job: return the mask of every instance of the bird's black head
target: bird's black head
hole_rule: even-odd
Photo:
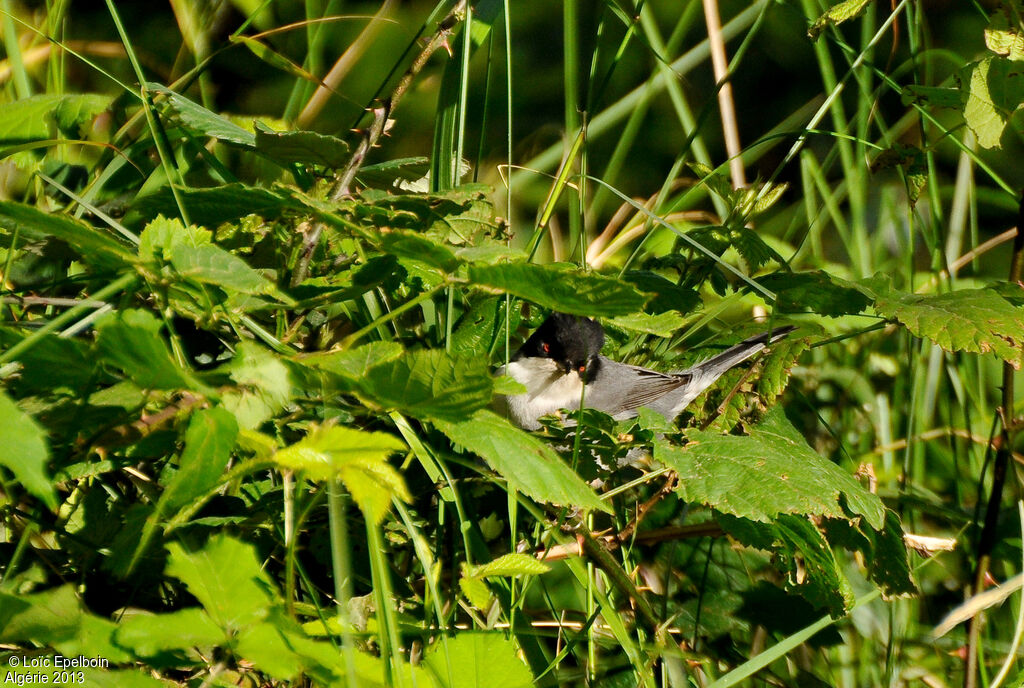
[[[604,341],[603,326],[591,319],[554,312],[530,337],[514,356],[513,360],[524,358],[545,358],[552,359],[561,366],[567,374],[574,371],[586,380],[590,380],[596,372],[598,357]]]

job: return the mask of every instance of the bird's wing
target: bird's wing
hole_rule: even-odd
[[[689,373],[675,374],[665,374],[639,367],[624,364],[602,357],[601,375],[604,379],[599,390],[593,390],[589,385],[585,397],[585,405],[605,412],[613,416],[634,412],[642,406],[649,405],[671,392],[689,383],[693,377]]]

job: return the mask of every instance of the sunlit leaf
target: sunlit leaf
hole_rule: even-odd
[[[555,311],[584,316],[614,316],[631,314],[641,309],[645,301],[644,297],[631,286],[617,279],[593,273],[586,273],[550,265],[540,265],[529,263],[508,263],[493,265],[474,265],[469,267],[469,279],[476,285],[506,292]]]
[[[557,456],[548,445],[537,438],[515,427],[489,410],[479,410],[467,419],[459,421],[434,420],[435,425],[454,442],[481,457],[514,488],[535,499],[568,506],[609,511],[609,506],[599,499],[592,489]]]
[[[848,512],[861,515],[876,529],[882,528],[885,511],[879,498],[862,487],[851,475],[813,451],[790,423],[780,407],[776,406],[746,436],[722,435],[710,432],[690,431],[686,436],[692,441],[684,447],[673,446],[664,441],[655,442],[655,458],[676,470],[679,475],[679,492],[683,499],[708,505],[722,512],[761,522],[776,520],[781,513],[846,518]]]
[[[386,460],[393,453],[406,449],[406,445],[394,435],[378,432],[370,432],[341,426],[322,426],[313,430],[306,438],[275,453],[272,458],[282,468],[301,472],[308,478],[319,481],[339,478],[370,521],[380,523],[390,508],[392,497],[408,502],[411,498],[401,474]]]
[[[239,629],[265,618],[269,607],[278,599],[273,585],[257,558],[253,547],[220,532],[212,537],[202,547],[191,549],[177,542],[169,543],[167,547],[170,554],[166,574],[179,579],[186,584],[190,593],[196,597],[216,624],[224,630]]]

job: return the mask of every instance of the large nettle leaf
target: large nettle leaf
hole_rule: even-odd
[[[875,300],[874,309],[883,317],[895,319],[905,326],[916,336],[929,339],[948,351],[965,351],[973,353],[993,353],[1019,370],[1024,362],[1024,308],[1013,304],[993,288],[966,289],[944,294],[927,295],[907,293],[891,288],[887,279],[876,277],[859,283],[859,288]]]
[[[387,409],[397,410],[420,419],[438,419],[458,421],[466,418],[490,403],[493,391],[493,382],[486,359],[479,357],[454,357],[441,350],[421,350],[409,352],[395,360],[385,360],[369,368],[358,382],[358,393],[369,401]]]
[[[584,273],[565,266],[536,264],[521,262],[490,265],[475,265],[469,267],[469,279],[476,285],[506,292],[550,309],[566,313],[585,316],[625,316],[638,312],[644,305],[645,297],[632,286],[614,278],[592,273]]]
[[[655,458],[675,469],[679,475],[679,492],[684,500],[707,504],[719,511],[755,521],[770,522],[783,513],[847,518],[851,515],[861,515],[873,529],[882,529],[886,511],[880,499],[866,490],[849,474],[814,452],[785,416],[781,408],[776,406],[745,436],[722,435],[711,432],[691,431],[686,434],[691,443],[680,448],[663,441],[655,442]]]
[[[599,499],[592,489],[560,459],[550,447],[539,439],[513,426],[490,410],[481,409],[467,418],[449,420],[436,418],[433,423],[455,443],[480,456],[515,489],[535,499],[557,504],[609,511],[608,505]]]
[[[803,597],[817,607],[824,608],[834,617],[842,616],[850,609],[854,600],[853,590],[833,552],[821,531],[807,518],[803,516],[785,514],[768,524],[722,515],[717,519],[724,530],[743,544],[774,553],[773,562],[778,570],[785,576],[785,587]]]

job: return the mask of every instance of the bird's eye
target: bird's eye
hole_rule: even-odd
[[[543,342],[541,346],[544,353],[550,353],[550,344]]]
[[[586,365],[581,365],[579,366],[578,367],[578,372],[582,374],[583,373],[586,371]]]

